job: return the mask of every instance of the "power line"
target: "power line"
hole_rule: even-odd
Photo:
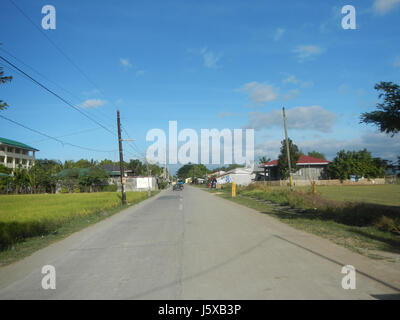
[[[30,69],[44,79],[53,84],[70,95],[72,97],[78,101],[83,100],[77,96],[66,89],[56,82],[50,79],[38,71],[34,68],[17,57],[7,50],[3,49],[5,48],[0,47],[0,49],[8,55],[12,57],[19,62],[25,66]],[[108,121],[109,119],[110,118],[99,110],[95,110],[97,111]],[[115,125],[111,125],[111,127],[115,128]],[[97,88],[96,90],[100,92]]]
[[[77,135],[84,133],[95,131],[101,129],[97,127],[97,128],[88,129],[75,132],[67,134],[60,136],[55,137],[57,138],[62,138],[70,136]],[[32,143],[38,143],[43,142],[48,140],[50,139],[43,139],[39,140],[31,142]]]
[[[144,152],[141,150],[140,149],[132,138],[131,137],[127,131],[122,125],[121,127],[122,129],[128,137],[128,138],[133,140],[132,143],[133,143],[133,147],[132,144],[130,142],[128,143],[131,148],[135,151],[142,155],[144,158],[145,160],[145,152]]]
[[[70,62],[87,81],[91,83],[93,87],[100,91],[97,87],[96,85],[87,75],[66,53],[49,38],[46,33],[44,33],[42,29],[35,24],[33,20],[12,0],[8,0],[26,19],[44,36],[59,52],[62,55]]]
[[[35,129],[29,127],[25,125],[1,115],[0,116],[0,117],[8,121],[26,129],[48,138],[56,141],[62,144],[63,146],[66,145],[89,151],[106,153],[110,153],[116,151],[114,150],[110,150],[106,151],[104,150],[100,150],[84,147],[66,142],[61,140],[57,138],[41,132]]]
[[[83,69],[78,66],[65,52],[65,51],[60,48],[42,29],[23,11],[22,8],[17,5],[13,0],[9,0],[10,3],[23,15],[50,44],[66,59],[67,59],[70,64],[89,82],[103,97],[105,97],[101,90],[98,87],[94,82],[83,70]],[[100,114],[104,114],[98,110]],[[106,116],[107,120],[110,117]]]
[[[80,113],[84,116],[104,129],[113,135],[115,134],[106,127],[85,113],[77,107],[72,104],[50,89],[35,79],[15,65],[2,56],[0,56],[1,61],[2,60],[11,66],[16,70],[22,74],[36,84],[41,87],[45,90],[50,93],[69,106]]]

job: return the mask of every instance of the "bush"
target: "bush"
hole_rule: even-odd
[[[116,192],[118,189],[117,185],[113,184],[114,185],[106,185],[101,187],[101,191],[106,192]]]
[[[344,202],[329,200],[322,197],[317,193],[296,191],[292,192],[286,189],[255,185],[251,185],[239,191],[241,195],[262,200],[267,200],[282,205],[288,205],[293,208],[297,208],[308,209],[314,216],[312,217],[324,220],[330,220],[347,225],[363,227],[368,226],[372,226],[384,231],[394,232],[400,234],[400,208],[397,207],[366,203],[352,202]]]
[[[162,189],[163,189],[167,188],[168,184],[169,183],[165,181],[161,181],[159,184],[159,188]]]

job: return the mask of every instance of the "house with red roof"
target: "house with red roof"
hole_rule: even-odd
[[[326,168],[329,163],[329,161],[304,155],[301,155],[299,159],[296,164],[299,169],[292,175],[294,180],[318,180],[327,179]],[[259,166],[260,169],[263,169],[263,173],[258,173],[256,180],[263,180],[270,181],[281,180],[278,169],[278,160],[274,160],[267,163],[261,164]]]

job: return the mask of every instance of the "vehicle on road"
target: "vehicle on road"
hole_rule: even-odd
[[[180,191],[184,189],[184,184],[182,180],[179,180],[178,183],[176,183],[173,187],[173,191],[178,190]]]

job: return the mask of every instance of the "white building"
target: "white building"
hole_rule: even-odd
[[[216,178],[217,182],[217,184],[223,184],[235,182],[238,185],[248,186],[255,178],[255,173],[253,172],[253,168],[249,167],[245,167],[247,168],[236,168],[225,173],[225,174],[221,175]]]
[[[15,169],[20,165],[24,168],[28,169],[34,164],[35,158],[35,152],[39,150],[22,143],[13,140],[2,138],[0,136],[0,163],[11,169]]]

